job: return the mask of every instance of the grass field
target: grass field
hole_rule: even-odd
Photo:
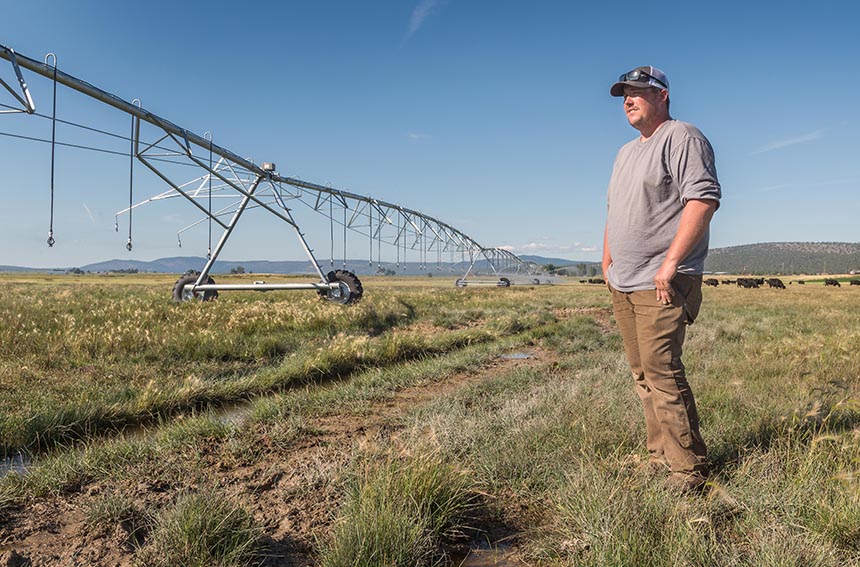
[[[493,552],[498,565],[860,565],[860,288],[825,288],[819,281],[783,290],[706,287],[702,314],[688,334],[685,362],[697,398],[715,475],[705,496],[672,496],[644,466],[644,425],[603,286],[571,285],[457,289],[443,278],[367,279],[362,303],[345,307],[320,301],[311,293],[224,293],[215,303],[170,303],[171,278],[156,276],[2,276],[0,286],[0,452],[32,459],[25,472],[0,476],[0,550],[51,564],[188,565],[445,565]]]

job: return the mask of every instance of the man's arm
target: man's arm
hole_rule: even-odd
[[[608,282],[607,274],[608,268],[612,261],[610,250],[609,248],[607,235],[608,231],[608,223],[605,228],[604,235],[603,247],[602,266],[602,272],[604,277]]]
[[[716,200],[700,200],[690,199],[683,209],[677,232],[670,246],[665,260],[655,275],[654,281],[656,286],[657,300],[663,303],[669,303],[674,292],[671,283],[677,272],[678,266],[705,234],[718,204]],[[604,263],[607,252],[605,247],[604,254]]]

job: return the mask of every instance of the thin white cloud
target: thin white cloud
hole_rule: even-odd
[[[413,132],[408,134],[408,136],[409,140],[414,141],[429,139],[430,137],[429,135],[420,133],[415,133]]]
[[[87,214],[90,220],[93,225],[96,225],[96,221],[93,214],[90,209],[85,202],[82,202],[83,207]]]
[[[520,246],[519,249],[523,251],[541,251],[551,249],[556,249],[543,243],[531,242]]]
[[[535,253],[540,252],[544,253],[548,252],[557,253],[588,252],[594,252],[598,250],[598,247],[582,245],[578,242],[571,245],[565,245],[542,242],[530,242],[520,245],[510,245],[502,247],[505,249],[515,253]]]
[[[826,132],[824,129],[819,129],[814,131],[798,136],[776,141],[769,144],[751,153],[751,155],[755,155],[779,149],[790,146],[817,140],[823,138]]]
[[[411,16],[409,29],[407,37],[410,37],[419,30],[427,19],[441,4],[443,0],[421,0],[417,6],[413,10]]]

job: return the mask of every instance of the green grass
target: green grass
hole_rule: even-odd
[[[261,532],[251,516],[243,507],[223,498],[214,497],[210,493],[196,492],[180,495],[174,503],[159,511],[153,520],[153,528],[145,544],[135,556],[137,565],[157,567],[173,567],[179,565],[187,567],[239,567],[250,565],[260,551]]]
[[[858,289],[793,286],[787,290],[706,289],[702,315],[689,330],[685,356],[715,474],[705,497],[679,497],[664,490],[658,477],[644,470],[644,425],[616,330],[605,321],[609,301],[605,290],[585,286],[514,288],[504,291],[403,287],[379,288],[380,298],[356,310],[309,302],[306,317],[323,319],[303,327],[266,327],[267,307],[283,314],[305,300],[265,295],[262,305],[253,305],[258,296],[239,295],[214,305],[170,306],[186,316],[227,320],[234,309],[260,321],[243,341],[282,340],[299,346],[234,371],[238,356],[200,362],[215,365],[191,381],[131,382],[128,399],[154,410],[152,400],[167,399],[177,407],[198,395],[213,402],[233,396],[212,386],[273,394],[252,402],[247,419],[239,426],[205,413],[155,419],[151,435],[128,440],[104,440],[85,434],[83,444],[57,448],[38,458],[29,475],[0,478],[0,505],[74,493],[93,482],[122,485],[136,479],[172,487],[169,503],[143,509],[124,494],[108,491],[87,510],[87,525],[95,532],[124,521],[143,530],[135,560],[146,560],[156,548],[186,549],[187,538],[216,543],[201,534],[217,529],[191,521],[199,512],[180,513],[182,500],[205,482],[213,459],[227,467],[279,462],[279,457],[318,435],[317,418],[360,419],[410,386],[429,386],[463,372],[480,372],[480,378],[421,401],[386,424],[399,433],[341,449],[343,458],[318,472],[342,495],[329,523],[315,534],[319,544],[307,562],[328,565],[431,565],[445,562],[445,544],[463,532],[490,534],[497,525],[515,533],[518,550],[528,564],[554,565],[829,566],[860,564],[860,330]],[[546,356],[526,365],[494,366],[500,353],[515,349],[534,349]],[[21,421],[40,414],[11,406],[3,431],[17,436]],[[9,369],[16,360],[10,354],[2,360],[5,381],[19,387],[19,401],[30,395]],[[210,352],[230,351],[219,335],[194,332]],[[253,536],[237,546],[248,551],[237,564],[252,564],[261,548]],[[54,401],[82,374],[57,372]],[[115,368],[107,346],[94,351],[105,368]],[[46,286],[42,298],[73,291],[74,287]],[[199,553],[215,565],[214,543]],[[74,386],[97,393],[97,380]],[[141,298],[152,291],[143,285],[130,294]],[[185,362],[193,366],[197,354],[188,346]],[[325,320],[332,313],[340,319],[334,327]],[[161,310],[153,294],[151,311]]]
[[[442,461],[432,454],[400,458],[388,457],[379,462],[362,463],[350,479],[345,501],[331,535],[330,543],[323,548],[320,564],[325,567],[409,567],[417,565],[443,564],[444,557],[439,546],[441,540],[458,538],[467,527],[463,522],[469,513],[476,498],[469,475]]]
[[[0,399],[0,453],[13,453],[19,450],[38,451],[184,412],[220,405],[299,384],[337,378],[367,367],[379,367],[418,357],[436,354],[551,322],[553,318],[547,309],[510,301],[499,304],[488,294],[471,294],[465,303],[479,325],[428,328],[427,318],[458,318],[463,294],[451,289],[420,289],[394,294],[381,292],[350,308],[317,300],[312,294],[234,294],[212,304],[167,302],[162,289],[150,286],[58,285],[4,283],[0,295],[0,317],[9,322],[0,328],[0,386],[8,394]]]
[[[91,503],[86,510],[85,524],[88,532],[97,535],[110,535],[118,526],[126,535],[126,544],[134,548],[141,544],[151,528],[151,519],[129,495],[116,491],[111,491],[100,496]]]
[[[246,417],[239,428],[210,412],[165,421],[150,434],[106,442],[98,439],[66,448],[58,447],[48,454],[35,458],[25,476],[11,475],[0,478],[0,504],[18,502],[27,497],[57,495],[88,482],[114,478],[131,478],[163,474],[159,464],[170,460],[175,468],[168,470],[172,476],[194,475],[195,460],[188,455],[195,455],[199,447],[224,441],[224,459],[229,462],[246,463],[262,458],[271,451],[286,450],[302,435],[313,434],[313,418],[329,415],[363,414],[371,403],[393,397],[399,389],[411,386],[431,384],[457,373],[472,370],[497,358],[502,352],[533,341],[564,328],[563,324],[554,324],[492,342],[479,342],[454,351],[402,362],[383,369],[369,369],[351,376],[349,380],[331,382],[320,388],[297,389],[257,400],[249,404]]]
[[[553,335],[542,342],[565,356],[552,367],[516,371],[493,378],[415,411],[408,446],[424,443],[428,426],[441,453],[470,470],[483,491],[505,496],[496,501],[500,518],[517,525],[525,535],[530,559],[552,565],[842,565],[860,563],[860,539],[858,530],[860,431],[858,356],[855,351],[860,325],[854,316],[860,295],[843,296],[838,308],[809,290],[789,297],[775,291],[755,302],[733,290],[709,291],[702,319],[689,330],[687,366],[701,409],[703,434],[710,445],[716,472],[709,497],[677,499],[640,467],[645,458],[642,417],[616,337],[581,333]]]

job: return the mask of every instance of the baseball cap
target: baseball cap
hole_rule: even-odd
[[[637,87],[651,86],[669,91],[669,82],[664,72],[657,68],[652,66],[639,66],[632,70],[625,73],[620,76],[617,82],[613,84],[610,90],[611,96],[620,97],[624,95],[623,88],[626,85]]]

